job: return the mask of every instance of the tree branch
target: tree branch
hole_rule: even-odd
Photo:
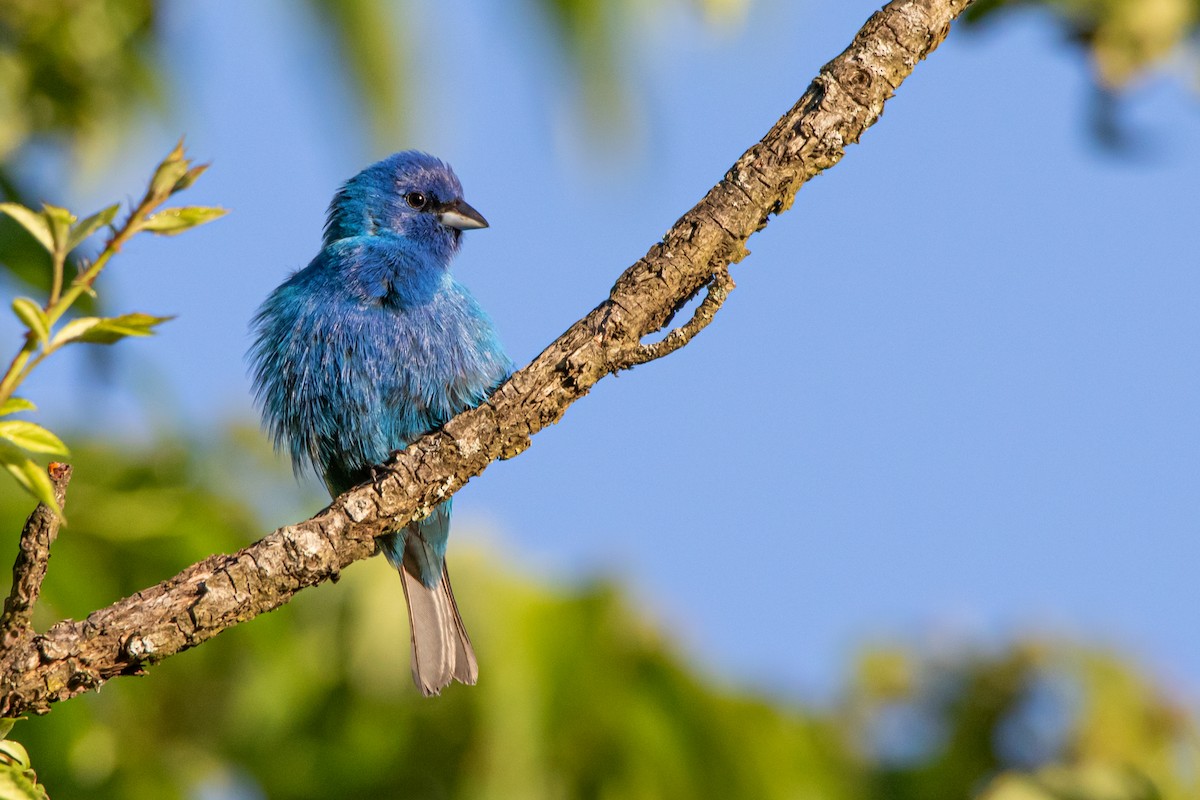
[[[18,553],[13,566],[13,584],[0,615],[0,652],[4,652],[28,636],[33,608],[39,596],[41,586],[47,570],[50,550],[57,536],[62,520],[55,510],[40,502],[28,518],[20,536]],[[52,462],[47,469],[60,510],[65,507],[66,489],[73,469],[67,464]]]
[[[706,296],[696,309],[690,321],[678,328],[673,329],[661,340],[652,344],[640,344],[627,353],[624,361],[611,363],[612,371],[629,368],[661,358],[683,347],[701,330],[709,324],[723,305],[729,293],[736,287],[726,264],[718,267],[710,277],[709,282],[702,287],[706,290]],[[684,299],[679,307],[693,299],[694,295]],[[663,327],[670,323],[668,318]]]
[[[497,459],[514,457],[529,446],[531,436],[561,418],[567,407],[607,374],[665,355],[689,341],[714,315],[732,284],[726,268],[746,255],[745,240],[792,204],[796,192],[810,178],[833,165],[878,117],[895,89],[942,40],[970,0],[895,0],[869,19],[847,50],[824,67],[801,98],[647,254],[619,277],[608,298],[558,338],[528,366],[514,374],[484,405],[462,414],[394,456],[372,482],[349,491],[311,519],[278,530],[233,555],[214,555],[168,580],[91,614],[85,621],[61,621],[44,634],[25,638],[0,659],[0,716],[47,712],[51,704],[97,687],[115,675],[140,674],[149,665],[213,637],[225,629],[283,605],[299,590],[337,577],[347,565],[375,554],[375,537],[426,514]],[[706,286],[709,292],[691,321],[656,344],[644,346],[641,340],[667,326],[677,311]]]

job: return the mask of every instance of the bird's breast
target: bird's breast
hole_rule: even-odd
[[[495,334],[486,318],[474,313],[470,303],[450,292],[438,292],[424,304],[399,306],[384,302],[360,305],[352,319],[340,321],[345,364],[326,377],[355,387],[368,382],[371,389],[352,391],[364,401],[346,412],[350,414],[364,414],[394,421],[393,436],[404,441],[391,444],[393,449],[438,426],[461,411],[479,404],[506,373],[507,361],[495,343]]]

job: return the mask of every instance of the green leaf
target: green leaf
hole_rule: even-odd
[[[28,768],[32,765],[26,748],[18,742],[5,739],[0,742],[0,761],[10,764],[17,764],[24,768]],[[5,719],[15,724],[15,719],[9,720]],[[11,723],[8,728],[11,729]]]
[[[223,216],[228,213],[227,209],[212,207],[189,206],[165,209],[148,217],[141,227],[144,230],[164,235],[175,235],[193,227],[203,224]]]
[[[140,313],[130,313],[118,317],[102,319],[97,325],[91,328],[81,337],[80,341],[103,344],[110,344],[128,336],[148,336],[153,334],[153,328],[174,318],[173,316],[165,316],[161,317]]]
[[[22,487],[39,501],[49,507],[57,516],[62,517],[62,511],[54,496],[53,486],[46,471],[15,446],[5,441],[0,441],[0,463]]]
[[[72,224],[76,221],[76,217],[67,209],[43,202],[43,214],[47,221],[51,233],[54,246],[53,252],[65,254]]]
[[[93,327],[101,322],[101,318],[95,317],[81,317],[72,320],[59,329],[50,342],[50,347],[55,348],[77,340]]]
[[[25,717],[13,717],[9,718],[0,718],[0,740],[5,739],[11,731],[17,721],[25,719]]]
[[[16,203],[6,202],[0,204],[0,212],[5,213],[22,226],[50,253],[54,253],[54,240],[49,223],[45,216]]]
[[[43,786],[38,783],[36,775],[33,770],[15,763],[5,762],[0,764],[0,800],[48,800],[48,796]]]
[[[166,160],[183,160],[185,149],[185,136],[181,136],[172,151],[168,155]]]
[[[114,204],[88,217],[74,226],[71,230],[67,244],[67,252],[73,250],[102,226],[111,224],[118,212],[119,204]]]
[[[0,404],[0,416],[4,416],[10,414],[22,411],[31,411],[36,410],[36,406],[33,402],[23,398],[17,397],[11,397],[2,404]]]
[[[12,308],[17,317],[25,324],[27,328],[35,334],[44,347],[49,339],[50,323],[43,309],[32,299],[25,297],[16,297],[12,303]]]
[[[65,444],[54,433],[35,423],[24,420],[0,421],[0,436],[16,445],[29,451],[69,457],[69,451]]]
[[[200,175],[201,175],[209,168],[210,164],[199,164],[192,168],[181,178],[176,182],[173,192],[183,191],[193,185]]]
[[[133,313],[111,318],[101,318],[89,317],[76,319],[64,326],[55,336],[51,344],[56,347],[71,342],[102,344],[111,344],[125,337],[152,335],[154,327],[175,318],[171,316],[159,317],[141,313]]]
[[[189,168],[187,161],[165,161],[158,167],[151,183],[151,190],[157,196],[164,199],[171,194],[179,181],[184,178]]]
[[[184,157],[183,139],[181,138],[170,154],[159,164],[151,181],[151,193],[159,198],[164,199],[176,190],[177,183],[187,174],[190,164]]]

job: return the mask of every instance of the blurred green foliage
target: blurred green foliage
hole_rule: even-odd
[[[393,571],[379,558],[352,566],[336,584],[303,592],[293,603],[152,668],[146,678],[119,678],[100,691],[62,704],[48,716],[18,723],[11,735],[27,747],[38,777],[53,797],[490,798],[797,798],[887,800],[1092,798],[1184,800],[1200,794],[1196,724],[1187,712],[1116,655],[1049,641],[1031,641],[992,651],[959,648],[931,654],[893,646],[873,646],[858,659],[836,704],[815,710],[728,685],[706,675],[610,580],[565,587],[522,575],[494,553],[470,549],[460,530],[454,553],[456,586],[484,668],[478,687],[453,687],[439,699],[423,699],[410,686],[403,600]],[[263,512],[277,523],[313,512],[324,500],[301,492],[252,430],[237,430],[215,445],[168,441],[139,451],[97,441],[76,447],[68,509],[72,519],[56,546],[36,623],[41,629],[62,616],[78,617],[152,583],[213,552],[233,550],[264,533]],[[0,495],[0,524],[10,553],[28,503],[17,491]]]
[[[35,177],[18,169],[24,155],[34,146],[63,150],[92,163],[101,163],[114,153],[137,108],[159,103],[161,66],[155,54],[154,0],[1,0],[0,5],[0,199],[37,207],[35,200],[64,193],[39,184]],[[41,290],[49,289],[51,272],[48,254],[10,218],[0,216],[0,264],[23,283]]]
[[[60,141],[75,147],[115,147],[132,108],[158,96],[160,66],[155,51],[155,2],[151,0],[6,0],[0,4],[0,163],[6,163],[28,141],[41,138]]]
[[[965,15],[968,21],[974,23],[989,21],[1007,11],[1024,8],[1040,8],[1050,13],[1067,34],[1067,39],[1085,47],[1091,58],[1097,83],[1105,89],[1118,89],[1162,63],[1178,49],[1185,46],[1195,49],[1200,18],[1200,0],[977,0]]]
[[[409,63],[404,55],[410,51],[407,39],[409,26],[399,24],[396,4],[379,0],[308,0],[308,4],[321,24],[320,28],[335,46],[335,50],[360,98],[361,109],[375,141],[385,150],[395,149],[394,143],[403,139]]]

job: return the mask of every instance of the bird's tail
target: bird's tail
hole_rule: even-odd
[[[402,565],[399,570],[402,580],[409,613],[411,635],[411,668],[414,682],[426,697],[438,694],[455,679],[470,686],[477,682],[478,666],[472,646],[458,611],[445,564],[443,564],[441,578],[434,587],[428,587]]]

